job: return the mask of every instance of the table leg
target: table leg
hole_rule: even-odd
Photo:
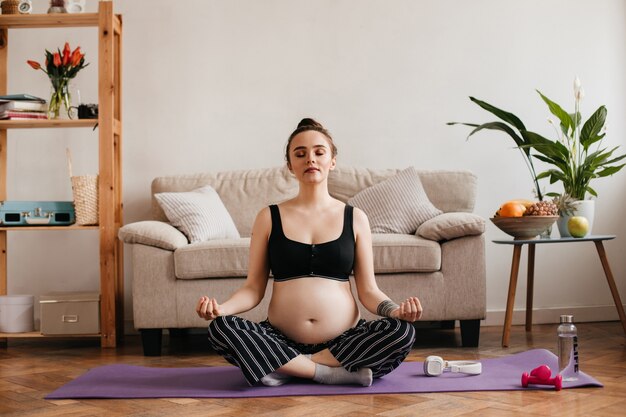
[[[624,331],[626,334],[626,316],[614,279],[606,254],[602,241],[594,241],[601,262],[606,276],[606,278],[612,294],[618,313]]]
[[[534,274],[535,252],[535,244],[531,242],[528,246],[527,290],[526,301],[526,313],[525,328],[527,332],[532,331],[533,300],[534,286]]]
[[[502,347],[508,347],[509,343],[510,331],[511,324],[515,299],[515,295],[520,261],[522,245],[514,245],[512,262],[508,294],[505,318],[502,341]]]

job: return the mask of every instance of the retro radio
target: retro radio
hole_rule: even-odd
[[[74,206],[72,201],[4,201],[0,203],[0,224],[3,226],[28,226],[43,225],[60,226],[75,224],[75,213]]]

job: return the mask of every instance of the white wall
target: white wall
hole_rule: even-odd
[[[607,104],[609,115],[606,145],[626,147],[626,78],[626,5],[620,0],[560,0],[546,1],[477,0],[473,1],[411,0],[269,0],[199,1],[135,0],[115,3],[124,20],[123,81],[125,223],[147,218],[149,211],[149,184],[158,175],[281,165],[285,139],[302,116],[312,116],[323,122],[333,133],[339,148],[339,164],[373,167],[403,167],[467,169],[477,173],[480,187],[475,211],[488,219],[504,200],[531,197],[532,183],[522,159],[508,138],[489,132],[466,141],[466,128],[445,126],[448,121],[486,122],[495,119],[468,101],[473,95],[518,114],[529,127],[547,136],[554,135],[545,120],[549,113],[533,89],[538,89],[571,110],[573,76],[579,75],[586,91],[583,112],[586,117],[601,104]],[[79,233],[10,233],[9,292],[39,294],[53,290],[98,289],[97,233],[87,231]],[[65,166],[65,146],[72,148],[75,174],[96,173],[96,134],[87,129],[10,132],[9,200],[72,199]],[[546,311],[543,320],[555,320],[551,309],[576,312],[581,320],[617,317],[593,243],[537,247],[535,308]],[[96,102],[97,44],[94,29],[10,31],[10,91],[49,95],[45,74],[29,69],[24,60],[43,58],[43,49],[61,47],[66,40],[82,46],[91,65],[75,79],[85,102]],[[626,173],[594,182],[598,195],[594,233],[619,235],[605,245],[622,295],[626,298],[626,226],[622,220],[626,197]],[[493,324],[500,324],[506,298],[512,248],[490,243],[506,236],[488,222],[486,238],[488,308]],[[131,319],[131,255],[126,249],[126,318]],[[525,257],[522,262],[516,307],[524,308]],[[92,0],[87,6],[94,11],[98,4]],[[37,12],[45,12],[44,6],[35,4]]]

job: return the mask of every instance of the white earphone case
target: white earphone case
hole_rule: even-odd
[[[454,373],[462,373],[472,375],[479,375],[482,371],[482,365],[480,362],[470,361],[444,361],[440,356],[428,356],[424,364],[424,373],[428,376],[438,376],[442,374],[447,370]]]

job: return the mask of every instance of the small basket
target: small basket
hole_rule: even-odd
[[[2,14],[18,14],[19,12],[19,7],[20,1],[18,0],[3,0],[0,4],[0,8],[2,12]]]
[[[76,223],[79,225],[97,225],[99,220],[98,217],[98,175],[87,175],[85,176],[72,176],[71,180],[74,199],[74,203],[76,219]]]
[[[69,174],[73,192],[76,224],[81,225],[96,225],[99,223],[98,208],[98,175],[72,176],[72,169],[71,154],[68,148],[66,151]]]

